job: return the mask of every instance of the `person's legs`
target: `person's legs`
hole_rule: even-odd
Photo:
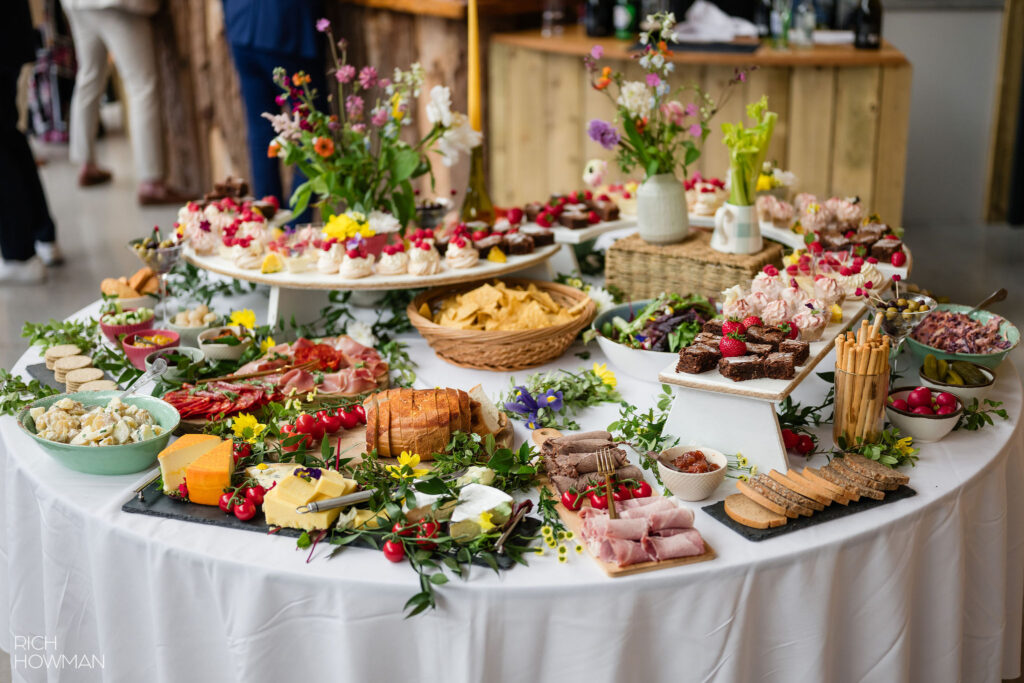
[[[99,105],[107,82],[107,50],[95,27],[94,16],[97,10],[66,10],[74,39],[76,59],[78,66],[72,98],[70,116],[70,160],[82,165],[79,183],[83,186],[95,185],[110,180],[110,174],[96,166],[95,145],[99,120]]]
[[[265,52],[232,45],[232,55],[239,77],[241,92],[245,104],[248,146],[253,194],[259,198],[270,194],[282,199],[283,190],[278,159],[267,157],[267,149],[274,136],[271,124],[260,115],[265,112],[277,112],[280,108],[274,100],[279,91],[272,79],[273,64],[268,70],[268,58]]]

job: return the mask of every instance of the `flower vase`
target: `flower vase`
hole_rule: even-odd
[[[688,213],[684,187],[674,174],[666,173],[648,177],[638,188],[636,193],[637,201],[638,233],[644,241],[654,244],[671,244],[681,242],[689,233]]]
[[[711,248],[724,253],[746,254],[755,253],[761,250],[763,245],[761,233],[754,205],[738,206],[726,202],[715,213],[715,225],[710,242]]]

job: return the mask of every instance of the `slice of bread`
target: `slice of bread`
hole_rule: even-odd
[[[382,457],[397,457],[397,454],[392,451],[390,434],[391,422],[391,405],[392,391],[387,391],[376,394],[377,398],[377,406],[378,424],[377,428],[378,440],[378,454]]]
[[[813,510],[798,503],[792,501],[768,487],[757,478],[762,475],[758,475],[747,483],[750,487],[764,496],[774,501],[778,504],[783,505],[800,515],[809,516],[813,515]]]
[[[469,391],[469,397],[480,404],[480,416],[483,428],[492,434],[497,434],[501,428],[498,409],[483,389],[481,385],[478,384]]]
[[[459,389],[457,392],[459,403],[459,412],[462,423],[462,431],[468,434],[472,431],[471,414],[471,401],[467,392]]]
[[[884,499],[884,492],[860,485],[848,478],[841,472],[829,465],[820,469],[819,472],[820,476],[831,482],[844,487],[848,490],[852,490],[862,497],[866,497],[878,500]]]
[[[864,475],[856,471],[847,464],[843,458],[834,458],[830,463],[829,467],[835,470],[854,482],[862,486],[882,491],[891,491],[897,489],[899,484],[883,482]]]
[[[805,467],[801,472],[802,476],[831,492],[842,496],[848,500],[859,501],[860,497],[859,493],[853,488],[844,483],[840,484],[832,481],[822,475],[820,471],[810,467]]]
[[[799,493],[805,497],[816,501],[823,506],[832,504],[832,499],[808,482],[796,478],[792,478],[775,470],[771,470],[768,475],[772,479],[793,491]]]
[[[824,509],[823,504],[811,498],[804,496],[798,492],[779,482],[764,473],[756,475],[755,482],[775,492],[793,503],[800,505],[813,511],[820,511]]]
[[[752,501],[774,513],[791,518],[797,518],[799,514],[786,505],[775,501],[741,480],[736,481],[737,490]]]
[[[743,494],[736,493],[730,495],[725,499],[724,508],[727,515],[739,524],[756,529],[764,529],[778,527],[788,523],[785,515],[776,513],[755,502]]]
[[[128,285],[137,292],[143,292],[145,286],[149,280],[154,279],[155,281],[156,272],[147,267],[143,267],[128,278]]]
[[[909,481],[909,476],[856,453],[846,453],[842,459],[845,465],[867,477],[878,481],[898,485],[906,485]]]
[[[371,453],[378,448],[378,426],[379,422],[377,412],[377,395],[373,394],[363,401],[367,421],[366,426],[366,452]]]

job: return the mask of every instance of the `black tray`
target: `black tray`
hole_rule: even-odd
[[[877,500],[863,497],[858,501],[851,501],[846,507],[838,503],[833,503],[822,511],[816,512],[811,517],[799,517],[795,519],[788,519],[786,525],[765,529],[756,529],[737,523],[726,514],[723,500],[705,507],[701,509],[721,523],[728,527],[748,540],[756,542],[793,532],[808,527],[914,496],[918,493],[908,486],[902,485],[896,491],[886,492],[885,499]]]
[[[247,531],[268,534],[270,530],[261,509],[251,520],[243,521],[232,515],[227,515],[218,507],[194,504],[173,499],[163,494],[161,486],[155,481],[150,483],[138,494],[121,507],[124,512],[140,514]],[[527,516],[522,519],[507,542],[512,545],[525,545],[527,540],[535,535],[541,524],[540,520]],[[510,569],[518,563],[506,555],[498,555],[495,560],[500,569]],[[303,532],[298,529],[282,528],[273,535],[291,537],[299,537]],[[361,538],[348,545],[352,547],[374,548],[370,541]],[[474,561],[478,566],[489,567],[482,561]]]
[[[27,366],[26,370],[30,376],[45,385],[58,390],[63,393],[67,391],[65,384],[57,381],[53,370],[48,369],[44,363],[40,363]],[[104,372],[104,379],[113,380],[109,373]]]

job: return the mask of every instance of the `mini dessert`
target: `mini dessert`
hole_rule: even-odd
[[[829,321],[830,315],[817,308],[809,304],[805,309],[796,313],[793,318],[794,324],[798,327],[800,334],[800,339],[804,341],[816,341],[820,339],[825,328]]]
[[[860,224],[863,218],[863,206],[859,203],[859,198],[847,199],[842,199],[834,197],[827,200],[825,204],[831,212],[840,230],[844,232],[848,230],[856,230]]]
[[[761,222],[768,222],[779,228],[788,229],[793,222],[795,212],[792,205],[769,194],[769,195],[759,195],[756,202],[758,217]]]
[[[815,296],[823,301],[825,305],[830,307],[834,304],[841,305],[845,297],[845,293],[835,279],[822,275],[818,275],[814,281],[814,292]]]
[[[707,344],[697,342],[681,350],[679,354],[679,360],[676,367],[677,372],[682,372],[690,374],[699,374],[714,369],[722,357],[717,346],[713,347]]]
[[[333,274],[338,273],[344,254],[341,243],[332,240],[325,241],[319,251],[316,268],[319,273],[326,274]]]
[[[775,352],[767,355],[764,360],[764,372],[766,377],[774,379],[792,379],[795,375],[795,367],[794,358],[791,354],[783,352]]]
[[[799,215],[798,219],[805,230],[817,233],[826,229],[832,221],[833,215],[823,205],[812,200],[805,205]]]
[[[742,381],[764,377],[763,361],[761,357],[753,355],[746,355],[742,356],[736,356],[720,359],[718,363],[719,372],[725,377],[734,381]]]
[[[384,246],[379,262],[376,267],[377,273],[381,275],[394,275],[405,274],[409,268],[409,257],[405,250],[404,244],[394,244]]]
[[[567,209],[558,216],[558,223],[563,226],[574,230],[589,227],[591,222],[586,211],[582,210],[571,210]]]
[[[363,250],[357,249],[348,249],[339,267],[339,276],[345,279],[357,279],[369,276],[373,273],[373,269],[374,257]]]
[[[461,236],[454,237],[448,247],[445,259],[448,266],[453,269],[464,269],[473,267],[479,262],[480,254],[478,250],[474,247],[471,241]]]
[[[753,279],[750,287],[752,292],[761,292],[766,295],[769,299],[777,299],[781,294],[782,290],[786,288],[786,283],[776,267],[772,265],[768,265],[759,273]]]
[[[618,220],[620,214],[620,210],[617,204],[609,198],[599,198],[589,203],[591,210],[595,212],[601,221],[613,221]]]
[[[413,245],[409,253],[408,273],[419,276],[432,275],[441,272],[441,265],[439,253],[434,249],[432,245],[424,241],[419,241]]]
[[[684,182],[689,213],[704,216],[713,216],[717,210],[724,203],[728,196],[724,182],[718,178],[704,179],[698,172],[693,178]]]
[[[530,236],[533,241],[535,249],[554,244],[554,234],[550,229],[537,226],[524,226],[520,231],[524,234]]]
[[[756,344],[766,344],[770,346],[772,351],[777,351],[780,345],[786,338],[784,332],[776,327],[754,325],[747,328],[745,333],[748,340]]]
[[[492,247],[500,247],[503,242],[503,236],[495,233],[489,233],[483,230],[479,230],[472,233],[472,244],[478,251],[480,257],[486,257]]]
[[[779,352],[789,353],[793,358],[795,365],[799,366],[804,364],[809,358],[809,342],[798,340],[787,340],[782,341],[779,345]]]
[[[745,299],[749,307],[750,313],[747,315],[759,315],[770,302],[770,298],[765,293],[753,291],[745,297]]]
[[[780,295],[780,299],[786,303],[789,313],[788,317],[792,317],[802,306],[806,298],[806,296],[800,287],[794,281],[791,286],[783,290]]]
[[[725,320],[721,318],[714,318],[704,323],[702,330],[703,331],[719,337],[723,336],[723,325]]]
[[[871,256],[881,261],[890,262],[892,255],[897,252],[902,250],[903,245],[901,240],[891,236],[884,239],[879,240],[871,246]]]
[[[505,240],[505,245],[509,255],[518,255],[529,254],[534,251],[534,242],[532,238],[524,233],[517,232],[513,232],[506,235]]]

